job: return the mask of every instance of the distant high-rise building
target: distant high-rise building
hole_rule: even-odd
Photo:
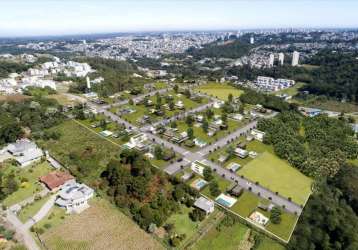
[[[269,67],[273,67],[274,63],[274,58],[275,60],[274,54],[270,54],[269,59]]]
[[[87,88],[90,89],[91,89],[91,85],[90,78],[87,76],[86,78]]]
[[[284,63],[284,53],[279,53],[279,58],[278,56],[279,64],[282,66]]]
[[[299,52],[295,51],[293,52],[292,61],[292,66],[297,66],[299,63]]]
[[[254,37],[252,35],[250,38],[250,44],[254,44]]]

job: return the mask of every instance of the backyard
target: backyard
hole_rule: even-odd
[[[10,195],[3,201],[3,205],[10,206],[22,201],[31,196],[42,190],[42,187],[38,181],[39,177],[45,175],[53,170],[46,161],[35,165],[29,166],[25,168],[21,169],[12,165],[11,164],[7,166],[7,171],[15,170],[17,180],[21,183],[19,189],[15,192]]]
[[[244,224],[236,223],[232,226],[221,226],[220,232],[216,227],[212,227],[203,238],[202,238],[194,245],[193,249],[199,250],[204,249],[211,249],[230,250],[234,250],[239,249],[240,244],[244,237],[248,229]]]
[[[197,91],[208,95],[213,96],[224,101],[227,101],[228,99],[228,95],[232,93],[233,97],[239,97],[243,92],[243,91],[232,86],[226,84],[214,83],[208,83],[210,84],[203,85],[196,88]]]

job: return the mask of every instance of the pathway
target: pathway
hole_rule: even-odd
[[[24,227],[24,228],[28,229],[41,220],[46,216],[51,209],[55,203],[56,197],[57,195],[55,194],[50,197],[50,198],[41,208],[38,212],[23,225]]]

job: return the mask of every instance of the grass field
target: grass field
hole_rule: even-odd
[[[44,148],[48,149],[52,155],[64,165],[71,168],[75,172],[77,177],[81,177],[81,179],[91,182],[97,178],[103,170],[110,159],[119,154],[120,150],[119,146],[115,145],[94,133],[72,120],[69,120],[49,130],[61,132],[61,136],[59,140],[39,141],[39,144]]]
[[[193,249],[198,250],[211,249],[230,250],[234,250],[239,249],[240,242],[243,240],[245,234],[248,229],[244,224],[237,223],[230,227],[222,226],[219,232],[215,226],[201,239],[194,245]]]
[[[231,86],[226,84],[214,83],[211,83],[197,87],[196,90],[202,93],[204,93],[208,95],[213,96],[219,99],[226,101],[228,100],[228,95],[231,94],[235,97],[239,97],[243,92],[243,91]]]
[[[38,228],[42,228],[45,230],[49,229],[50,228],[55,227],[59,225],[64,222],[65,219],[71,215],[69,215],[66,214],[66,210],[55,205],[55,206],[52,207],[47,216],[37,223],[36,223],[35,227]]]
[[[288,239],[292,230],[294,229],[294,226],[298,218],[296,215],[285,212],[283,212],[281,216],[281,223],[279,224],[274,224],[270,222],[269,223],[266,227],[266,229],[278,236],[284,239]]]
[[[238,171],[238,175],[244,175],[244,177],[254,182],[258,181],[260,185],[265,187],[274,192],[279,192],[279,194],[287,198],[291,197],[293,201],[299,204],[305,204],[311,192],[311,188],[312,180],[302,174],[297,170],[290,166],[289,166],[287,162],[280,159],[274,155],[267,152],[264,152],[255,159],[250,162]]]
[[[259,197],[248,191],[244,191],[237,201],[231,209],[233,211],[239,214],[243,217],[245,218],[249,216],[257,207],[260,203],[267,203],[269,202]]]
[[[271,239],[265,236],[263,240],[258,247],[258,250],[285,250],[286,248],[282,245]]]
[[[306,84],[302,82],[297,82],[295,85],[289,88],[281,90],[274,92],[272,93],[275,94],[286,94],[292,96],[293,96],[297,95],[299,91],[298,90]]]
[[[166,222],[168,224],[173,224],[174,226],[174,231],[179,234],[185,234],[187,239],[194,235],[200,223],[192,221],[189,217],[189,213],[191,212],[192,208],[189,208],[183,205],[178,213],[176,213],[170,216]]]
[[[41,238],[49,249],[54,250],[82,250],[93,249],[104,250],[131,249],[135,250],[150,249],[163,249],[161,245],[149,235],[139,228],[134,222],[105,200],[97,198],[91,201],[91,207],[80,214],[72,215],[67,218],[60,224],[52,227],[43,234]]]
[[[16,170],[16,177],[21,184],[18,190],[10,195],[3,201],[3,205],[10,206],[17,203],[22,201],[38,192],[42,190],[42,186],[38,182],[39,177],[48,173],[53,170],[46,161],[39,164],[27,167],[23,169],[18,168],[13,166],[9,166],[9,168]],[[23,183],[22,180],[27,180]]]

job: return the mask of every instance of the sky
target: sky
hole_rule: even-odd
[[[0,37],[25,36],[80,34],[119,32],[157,31],[196,30],[231,30],[261,28],[303,28],[307,27],[320,28],[358,28],[358,0],[352,0],[223,0],[80,0],[0,0]]]

